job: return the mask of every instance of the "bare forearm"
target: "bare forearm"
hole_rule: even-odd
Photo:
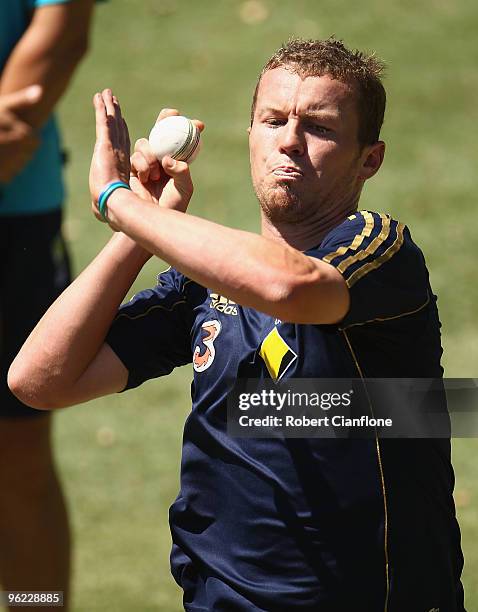
[[[111,197],[108,204],[109,217],[114,225],[148,250],[166,261],[193,280],[245,306],[249,306],[276,316],[283,315],[282,305],[286,302],[293,290],[307,279],[317,279],[317,270],[307,257],[294,249],[258,235],[222,226],[200,218],[157,207],[142,200],[127,190],[117,190]]]
[[[21,89],[32,84],[42,85],[42,95],[36,104],[24,109],[20,113],[21,118],[34,127],[40,127],[51,113],[55,105],[65,90],[78,64],[86,52],[88,39],[88,30],[91,13],[92,0],[76,0],[70,4],[47,6],[36,10],[30,25],[12,52],[2,72],[0,83],[0,94],[7,94]]]
[[[143,265],[149,256],[126,236],[117,233],[97,257],[52,305],[31,334],[12,365],[9,382],[13,388],[18,387],[24,395],[23,401],[28,402],[30,397],[54,397],[73,387],[93,360],[102,346],[106,335],[119,306]]]
[[[0,93],[7,94],[32,84],[37,83],[42,84],[44,93],[40,102],[32,108],[23,110],[19,112],[21,119],[36,128],[41,127],[51,114],[56,104],[68,85],[71,75],[79,60],[72,61],[68,59],[52,62],[47,58],[36,58],[20,53],[13,58],[1,82]]]

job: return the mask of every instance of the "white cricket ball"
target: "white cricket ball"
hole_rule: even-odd
[[[200,146],[200,131],[189,118],[182,116],[169,116],[156,123],[152,129],[149,136],[149,145],[160,162],[164,156],[168,155],[174,159],[191,163],[198,154]]]

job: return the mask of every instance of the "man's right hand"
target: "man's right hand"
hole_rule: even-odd
[[[41,88],[35,85],[13,93],[0,96],[0,182],[8,182],[21,170],[28,161],[39,144],[39,140],[31,126],[18,118],[17,113],[37,103],[41,95]]]
[[[141,198],[165,208],[173,209],[184,212],[187,208],[193,192],[193,187],[188,164],[165,157],[160,165],[149,148],[148,140],[142,139],[136,143],[135,152],[130,161],[130,148],[127,124],[122,116],[119,102],[108,88],[93,97],[96,121],[96,142],[90,169],[90,188],[93,212],[97,219],[103,220],[98,209],[98,197],[107,184],[116,181],[130,181],[132,190]],[[158,121],[169,115],[179,114],[176,109],[164,109],[158,117]],[[198,120],[194,122],[201,131],[205,125]],[[113,226],[110,221],[110,226],[114,229],[120,229]]]
[[[184,162],[176,161],[167,155],[160,163],[151,149],[147,139],[143,138],[136,141],[133,154],[131,158],[131,172],[130,185],[133,191],[142,198],[158,204],[163,207],[185,212],[193,193],[193,187],[188,164]],[[169,116],[179,116],[179,110],[166,108],[161,110],[156,122],[157,123]],[[205,124],[198,120],[192,121],[202,133]]]

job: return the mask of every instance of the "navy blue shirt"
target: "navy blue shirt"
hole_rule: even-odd
[[[184,590],[184,607],[191,611],[311,611],[342,612],[347,609],[371,612],[426,612],[434,607],[447,612],[464,611],[460,576],[463,562],[452,494],[454,481],[449,440],[269,439],[233,438],[227,435],[226,399],[235,378],[442,377],[440,325],[424,259],[406,227],[386,215],[361,210],[330,231],[318,247],[306,253],[332,264],[342,273],[351,293],[351,309],[338,325],[306,325],[283,322],[209,291],[172,269],[161,275],[157,287],[140,293],[120,309],[106,340],[129,370],[128,389],[148,379],[167,374],[178,365],[193,362],[192,411],[185,424],[180,492],[169,513],[173,544],[171,563],[173,575]]]

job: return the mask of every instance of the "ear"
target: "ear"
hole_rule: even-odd
[[[385,143],[381,140],[376,143],[365,147],[361,156],[361,166],[359,172],[359,178],[366,180],[375,175],[381,167],[384,158],[385,150]]]
[[[251,132],[251,127],[250,125],[247,129],[247,132],[249,136]]]

